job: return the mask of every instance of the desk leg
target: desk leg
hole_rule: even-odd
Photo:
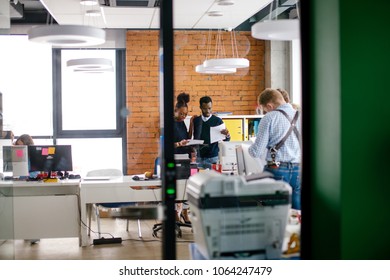
[[[80,246],[88,246],[89,244],[88,231],[87,222],[88,224],[87,217],[87,212],[90,211],[91,204],[87,204],[84,200],[83,197],[85,197],[83,194],[83,189],[81,188],[80,202],[81,212],[81,219],[80,234],[81,238],[80,242]]]

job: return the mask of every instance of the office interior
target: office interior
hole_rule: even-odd
[[[386,27],[389,21],[386,12],[389,5],[386,1],[375,6],[353,1],[313,1],[300,2],[302,77],[302,89],[300,94],[303,118],[302,209],[301,249],[300,259],[388,259],[390,246],[385,230],[388,219],[389,205],[386,200],[389,191],[384,176],[389,163],[386,159],[389,131],[383,120],[378,122],[378,117],[384,120],[388,118],[389,112],[386,107],[389,98],[386,92],[385,75],[389,59]],[[154,158],[159,149],[158,86],[158,30],[127,28],[123,30],[114,30],[111,35],[123,41],[112,40],[110,48],[125,50],[126,55],[122,54],[122,74],[126,81],[121,95],[129,112],[122,110],[127,120],[119,119],[118,123],[124,128],[119,138],[116,129],[109,132],[112,137],[118,139],[122,149],[122,168],[125,174],[136,174],[152,168]],[[193,72],[185,76],[186,68],[180,68],[183,63],[176,57],[194,37],[201,36],[204,42],[209,30],[175,30],[175,94],[185,90],[191,94],[190,113],[198,113],[196,101],[206,92],[213,97],[216,111],[230,111],[238,115],[253,115],[257,94],[265,87],[284,87],[293,93],[294,89],[290,80],[293,73],[284,74],[282,78],[276,74],[286,71],[286,61],[282,71],[272,72],[273,53],[278,58],[280,47],[291,50],[293,44],[258,40],[250,36],[248,28],[237,32],[246,39],[251,47],[247,55],[252,52],[250,70],[241,70],[235,75],[222,77],[194,74],[193,67],[203,59],[204,52],[199,54],[196,62],[187,67]],[[66,139],[74,132],[65,129],[55,137]],[[150,58],[150,63],[137,59],[136,54],[142,51],[141,56]],[[356,14],[364,15],[364,19],[349,12],[353,5]],[[147,73],[136,70],[142,68],[149,69]],[[91,138],[94,132],[83,132]],[[148,49],[154,56],[144,54]],[[58,119],[50,125],[56,127]],[[57,126],[53,134],[60,131]],[[4,34],[9,30],[0,29]],[[52,50],[54,54],[61,50]],[[77,139],[81,135],[72,135]],[[248,82],[239,85],[243,80]],[[248,91],[248,95],[240,96]]]

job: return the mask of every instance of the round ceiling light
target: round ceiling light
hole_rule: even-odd
[[[69,47],[78,46],[90,46],[103,44],[105,42],[106,34],[104,30],[96,27],[80,25],[46,25],[42,26],[38,26],[31,28],[28,32],[28,39],[31,41],[50,44],[54,46],[71,46]]]
[[[113,72],[113,68],[109,68],[105,69],[93,70],[89,70],[75,69],[74,72],[77,73],[82,73],[93,74],[97,74],[108,73]]]
[[[256,23],[251,27],[251,36],[257,39],[268,40],[283,40],[288,41],[298,39],[300,38],[299,25],[299,19],[283,19],[281,20],[269,20]]]
[[[225,6],[234,5],[235,4],[234,0],[218,0],[217,3],[217,4],[221,6]]]
[[[236,68],[227,68],[213,69],[204,67],[202,64],[195,66],[195,70],[197,73],[210,74],[229,74],[236,73]]]
[[[206,14],[211,17],[216,17],[223,16],[223,12],[219,11],[211,11]]]
[[[202,65],[206,68],[211,68],[215,69],[222,68],[244,68],[249,67],[249,60],[244,58],[219,58],[215,59],[211,59],[205,60]]]
[[[68,60],[66,64],[69,68],[74,70],[75,71],[94,71],[108,69],[112,69],[112,63],[110,59],[102,58],[82,58],[80,59],[76,59]]]
[[[95,10],[91,9],[93,10],[88,10],[85,12],[85,16],[92,17],[97,17],[102,15],[102,14],[100,10]]]
[[[84,6],[93,6],[98,4],[98,0],[80,0],[80,4]]]

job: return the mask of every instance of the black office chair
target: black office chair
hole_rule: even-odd
[[[192,224],[190,223],[184,223],[180,221],[176,221],[175,228],[177,237],[180,238],[182,237],[182,232],[181,227],[185,227],[193,229],[192,228]],[[154,224],[152,229],[153,231],[152,236],[154,237],[158,237],[158,231],[159,231],[163,229],[163,223],[157,223],[155,224]],[[182,202],[186,202],[184,201],[177,201],[177,203]]]
[[[183,223],[180,221],[176,221],[176,226],[175,224],[176,229],[176,233],[178,238],[181,238],[182,236],[182,232],[181,227],[185,227],[193,229],[192,228],[192,224],[188,223]],[[156,223],[155,225],[154,223],[152,230],[153,230],[152,235],[154,237],[158,237],[158,232],[163,229],[163,223]],[[159,165],[160,165],[160,158],[157,158],[155,159],[154,174],[157,174],[157,170]],[[187,202],[184,200],[178,200],[177,203],[183,202]]]

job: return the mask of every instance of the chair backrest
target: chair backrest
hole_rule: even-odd
[[[92,170],[88,172],[87,171],[86,177],[90,177],[107,176],[112,176],[110,177],[119,176],[123,176],[123,174],[121,170],[117,169],[95,169],[97,170]]]
[[[258,158],[254,158],[250,155],[248,150],[250,146],[250,144],[244,144],[238,145],[236,148],[237,164],[237,170],[239,175],[248,175],[262,173],[265,165],[265,161],[262,159]]]

